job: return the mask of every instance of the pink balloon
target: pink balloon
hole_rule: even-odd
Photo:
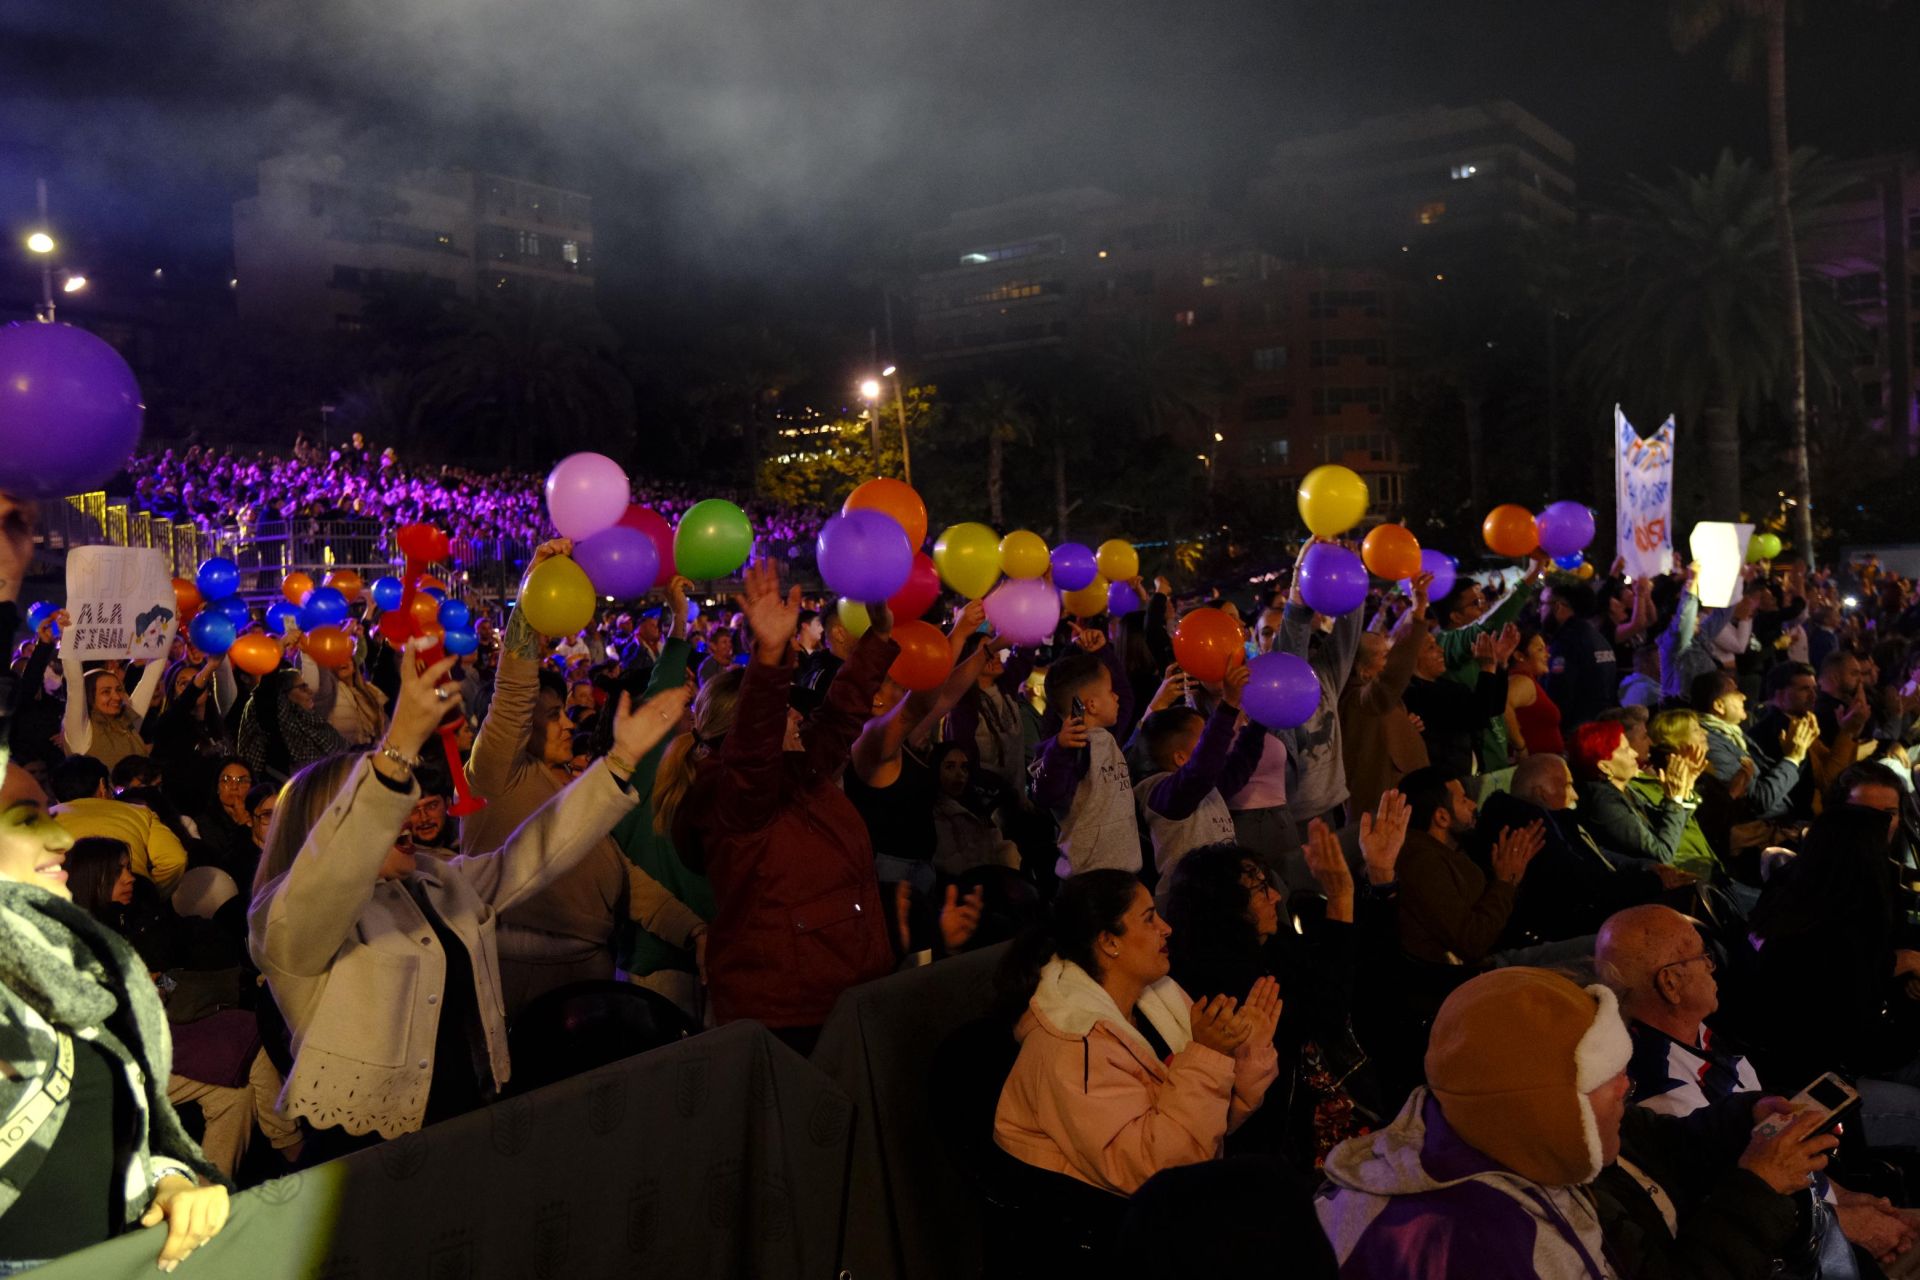
[[[612,459],[598,453],[582,452],[565,457],[551,471],[545,485],[545,494],[550,517],[559,535],[572,539],[582,539],[619,523],[630,502],[630,485],[624,469]]]
[[[1061,604],[1059,593],[1042,578],[1005,580],[985,597],[984,606],[988,620],[1002,638],[1019,645],[1040,645],[1050,640],[1059,623]]]
[[[673,553],[674,530],[667,520],[647,507],[632,503],[627,507],[617,524],[642,531],[651,539],[658,555],[659,571],[651,587],[658,588],[668,583],[677,573]]]
[[[941,587],[937,569],[930,556],[923,552],[916,551],[906,582],[888,601],[889,608],[897,622],[921,618],[939,597]]]

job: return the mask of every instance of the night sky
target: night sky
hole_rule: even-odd
[[[1720,43],[1683,57],[1668,44],[1664,5],[1647,0],[1340,0],[1155,0],[410,0],[0,0],[0,224],[24,226],[36,168],[53,176],[57,222],[69,240],[109,259],[128,253],[218,265],[227,252],[229,208],[261,156],[297,146],[396,164],[473,163],[581,186],[595,194],[603,288],[649,292],[843,278],[948,209],[1084,182],[1142,194],[1206,190],[1231,196],[1276,138],[1424,105],[1509,96],[1575,140],[1585,193],[1597,194],[1623,173],[1702,164],[1720,145],[1762,149],[1760,87],[1727,83]],[[1813,0],[1813,22],[1794,31],[1790,76],[1796,140],[1847,156],[1920,145],[1920,4]]]

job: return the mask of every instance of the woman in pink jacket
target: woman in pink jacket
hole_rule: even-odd
[[[1170,927],[1158,916],[1151,895],[1130,872],[1102,870],[1080,874],[1063,884],[1052,908],[1050,930],[1025,942],[1032,963],[1047,957],[1030,983],[1028,1007],[1014,1031],[1022,1046],[995,1111],[995,1140],[1002,1149],[1029,1165],[1068,1175],[1105,1190],[1129,1195],[1162,1169],[1217,1158],[1225,1137],[1259,1107],[1278,1071],[1272,1038],[1280,1010],[1277,983],[1261,978],[1240,1007],[1228,996],[1195,1004],[1168,976]]]

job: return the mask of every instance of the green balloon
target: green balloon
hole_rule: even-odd
[[[752,549],[753,531],[746,515],[737,505],[722,499],[709,499],[698,503],[686,512],[675,531],[674,558],[678,573],[694,580],[708,580],[729,577],[745,563]]]

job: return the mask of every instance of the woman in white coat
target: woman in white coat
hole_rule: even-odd
[[[613,750],[539,810],[497,851],[448,859],[414,859],[407,822],[420,791],[413,772],[443,717],[462,705],[456,685],[437,685],[451,658],[417,671],[416,642],[403,654],[401,686],[383,742],[373,752],[325,758],[296,773],[281,795],[256,877],[249,916],[250,947],[291,1033],[294,1062],[282,1100],[282,1113],[307,1120],[323,1158],[417,1129],[481,1105],[506,1084],[510,1071],[494,929],[498,913],[537,893],[584,857],[639,800],[628,784],[635,762],[673,729],[687,700],[684,688],[666,691],[634,709],[624,696],[615,723]]]

